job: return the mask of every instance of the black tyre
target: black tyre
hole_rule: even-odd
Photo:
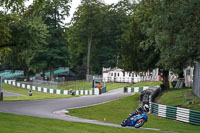
[[[126,121],[124,119],[121,123],[122,128],[123,127],[127,126],[126,123]]]
[[[144,126],[142,125],[146,122],[145,121],[144,119],[141,119],[137,121],[135,125],[135,128],[140,128],[142,126]]]

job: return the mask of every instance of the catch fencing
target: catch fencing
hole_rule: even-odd
[[[57,89],[57,82],[52,81],[48,81],[42,80],[33,79],[33,83],[32,81],[33,86],[37,86],[45,88],[48,88]]]

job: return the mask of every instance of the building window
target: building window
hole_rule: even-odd
[[[119,74],[118,72],[118,76],[119,78]]]
[[[125,72],[123,72],[123,76],[125,76]]]

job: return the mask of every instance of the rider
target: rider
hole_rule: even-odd
[[[149,112],[149,105],[147,104],[143,104],[145,105],[141,106],[137,109],[136,110],[134,113],[129,114],[129,118],[133,116],[138,114],[142,114],[143,112],[147,112],[145,113]]]

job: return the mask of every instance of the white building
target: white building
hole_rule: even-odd
[[[162,79],[160,77],[159,79],[158,71],[159,71],[158,69],[154,69],[154,70],[150,72],[151,71],[145,72],[127,72],[122,69],[118,68],[112,68],[114,69],[108,68],[103,68],[102,77],[103,75],[103,80],[106,82],[121,82],[132,83],[136,83],[142,81],[158,81]]]

